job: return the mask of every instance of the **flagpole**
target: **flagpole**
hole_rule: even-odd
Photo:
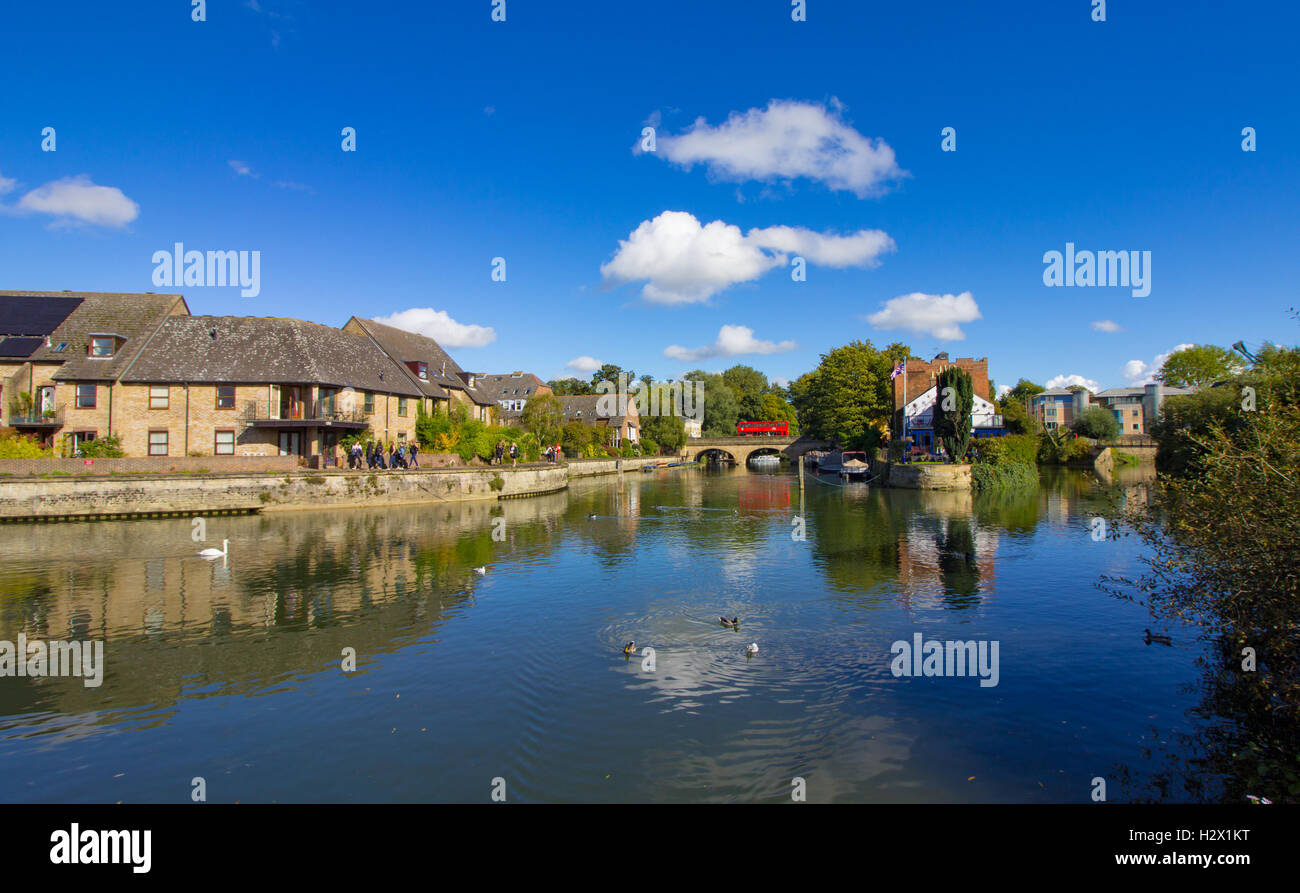
[[[906,462],[910,451],[907,444],[907,419],[906,414],[907,392],[907,380],[906,357],[903,362],[904,394],[904,400],[902,409],[903,417],[903,436],[904,462]]]

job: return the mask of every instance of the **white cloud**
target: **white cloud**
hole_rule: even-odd
[[[1122,331],[1122,327],[1113,321],[1109,320],[1092,321],[1091,326],[1095,330],[1110,333]]]
[[[893,298],[884,304],[881,310],[866,319],[872,326],[882,329],[903,329],[919,334],[927,335],[943,340],[964,340],[965,334],[958,324],[971,322],[982,318],[978,306],[969,290],[958,295],[947,294],[937,295],[914,293]]]
[[[795,350],[798,346],[795,342],[790,340],[779,342],[765,341],[754,338],[753,330],[745,326],[733,325],[723,325],[714,344],[691,349],[675,345],[670,346],[664,350],[664,356],[686,362],[696,362],[707,358],[735,356],[745,354],[756,354],[767,355]]]
[[[593,372],[601,368],[604,364],[599,360],[593,357],[585,355],[574,358],[565,364],[566,368],[583,373],[588,373]]]
[[[696,164],[705,164],[713,177],[728,181],[813,179],[834,190],[850,191],[862,198],[885,191],[886,185],[907,175],[897,165],[893,149],[881,139],[867,138],[841,119],[842,106],[834,99],[830,108],[824,105],[786,100],[771,100],[765,109],[752,108],[743,113],[733,112],[725,122],[713,128],[700,117],[685,134],[659,137],[656,154],[688,168]]]
[[[249,165],[242,161],[236,160],[228,160],[228,166],[239,176],[246,176],[254,178],[259,176],[253,171]]]
[[[139,205],[125,196],[119,188],[95,185],[85,174],[74,177],[66,177],[43,185],[25,194],[14,207],[20,212],[33,212],[53,215],[56,224],[84,223],[110,227],[123,227],[138,217]]]
[[[1141,386],[1155,381],[1154,375],[1161,369],[1165,362],[1172,354],[1196,346],[1189,343],[1184,343],[1176,346],[1170,351],[1156,355],[1150,364],[1140,360],[1129,360],[1123,368],[1123,375],[1129,386],[1134,387]]]
[[[377,322],[420,334],[432,338],[445,348],[464,347],[482,347],[494,341],[497,336],[493,328],[456,322],[444,311],[436,311],[431,308],[412,308],[383,317],[376,317]]]
[[[787,389],[790,384],[790,380],[787,378],[779,376],[774,376],[769,379],[769,382],[772,386]]]
[[[1003,384],[998,386],[996,395],[998,399],[1003,398],[1013,390],[1012,386]]]
[[[1072,374],[1066,375],[1062,374],[1054,377],[1048,380],[1045,385],[1046,389],[1060,388],[1064,388],[1076,385],[1081,385],[1095,393],[1103,389],[1099,382],[1084,377],[1076,374]]]
[[[17,185],[17,179],[6,178],[2,175],[0,175],[0,196],[14,189]]]
[[[620,245],[613,258],[600,269],[606,279],[621,283],[646,280],[641,294],[650,302],[669,304],[700,302],[731,286],[755,280],[774,269],[789,265],[788,252],[801,252],[810,263],[839,268],[851,266],[869,267],[878,264],[879,254],[894,250],[894,242],[886,233],[876,230],[865,230],[845,236],[818,233],[805,229],[782,226],[752,229],[743,235],[740,228],[717,219],[703,226],[692,213],[667,210],[651,220],[643,221]]]

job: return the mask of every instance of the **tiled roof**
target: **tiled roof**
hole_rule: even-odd
[[[268,317],[170,317],[122,377],[124,381],[147,382],[315,384],[419,397],[420,393],[402,368],[365,336],[302,320]]]
[[[48,335],[47,346],[41,347],[29,356],[32,361],[62,363],[52,377],[56,380],[77,380],[98,381],[115,380],[130,363],[166,318],[172,314],[188,315],[189,310],[182,296],[176,294],[5,292],[6,296],[35,296],[61,302],[69,298],[80,298],[80,303]],[[122,337],[112,356],[107,358],[89,357],[90,334],[112,333]],[[67,344],[63,350],[57,350],[61,344]]]
[[[598,420],[611,420],[619,424],[629,416],[637,415],[635,397],[628,395],[626,405],[629,411],[625,414],[618,414],[618,395],[561,396],[557,398],[560,402],[567,421],[594,422]],[[599,411],[602,406],[614,410],[614,414],[604,414]],[[598,404],[601,399],[606,399],[606,404]]]
[[[349,321],[349,325],[354,323],[371,336],[381,348],[400,365],[410,361],[418,361],[427,363],[428,380],[421,380],[413,373],[408,372],[411,379],[428,395],[446,398],[448,390],[462,390],[479,404],[488,405],[494,402],[476,388],[471,389],[459,376],[464,371],[447,352],[432,338],[375,321],[354,316]]]
[[[539,388],[546,388],[546,383],[533,373],[518,373],[494,374],[481,374],[477,380],[480,389],[494,401],[516,399],[525,399],[537,393]]]

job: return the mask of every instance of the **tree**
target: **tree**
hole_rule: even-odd
[[[895,343],[881,350],[874,347],[870,341],[855,341],[822,355],[817,369],[798,377],[789,387],[790,400],[796,410],[801,430],[814,437],[836,441],[844,449],[874,449],[881,437],[881,429],[893,415],[893,384],[889,376],[899,361],[912,356],[907,345]]]
[[[1177,351],[1168,357],[1154,378],[1170,387],[1199,388],[1232,378],[1245,370],[1246,364],[1230,351],[1214,345],[1198,345]]]
[[[1009,434],[1036,434],[1038,430],[1038,422],[1028,411],[1020,400],[1009,394],[997,403],[1003,417],[1004,425]]]
[[[1107,441],[1112,440],[1120,434],[1120,427],[1112,411],[1100,406],[1090,406],[1075,417],[1071,425],[1071,430],[1080,435],[1097,440]]]
[[[937,380],[937,392],[933,418],[934,432],[941,440],[950,462],[960,462],[965,458],[971,435],[971,418],[974,398],[972,381],[969,373],[955,366],[951,366],[942,371]]]
[[[773,392],[762,396],[760,404],[759,420],[768,421],[785,421],[789,423],[791,434],[798,434],[799,428],[795,408],[783,397]]]
[[[1020,378],[1015,386],[1009,391],[1009,396],[1022,403],[1037,394],[1045,390],[1043,386],[1031,382],[1024,378]]]
[[[754,421],[761,420],[761,399],[768,389],[767,377],[758,370],[746,365],[736,365],[722,372],[723,381],[730,387],[736,399],[742,419]]]
[[[562,404],[557,397],[544,393],[531,397],[526,403],[521,415],[520,422],[523,428],[537,436],[540,444],[553,444],[559,440],[565,423],[565,416]]]
[[[635,380],[635,373],[631,370],[624,370],[620,367],[614,364],[607,363],[593,373],[591,380],[591,384],[593,388],[603,381],[607,381],[616,385],[619,384],[619,375],[625,375],[628,382]]]
[[[662,415],[641,417],[641,431],[643,440],[648,439],[653,440],[661,450],[665,450],[675,453],[682,447],[686,440],[684,421],[680,416]]]
[[[556,396],[573,396],[594,395],[595,391],[591,384],[585,381],[571,377],[563,379],[552,380],[547,383]]]
[[[704,388],[703,403],[703,434],[710,436],[735,436],[740,409],[733,392],[721,375],[707,373],[701,370],[694,370],[683,375],[683,380],[697,381],[702,383]]]

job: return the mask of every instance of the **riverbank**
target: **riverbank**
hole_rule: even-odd
[[[83,520],[178,515],[249,513],[369,506],[389,506],[531,497],[564,490],[572,478],[636,471],[657,458],[640,458],[575,460],[564,464],[534,463],[515,466],[470,466],[392,471],[300,470],[272,473],[254,471],[212,472],[169,469],[161,473],[131,472],[84,474],[59,473],[0,479],[0,521]]]

